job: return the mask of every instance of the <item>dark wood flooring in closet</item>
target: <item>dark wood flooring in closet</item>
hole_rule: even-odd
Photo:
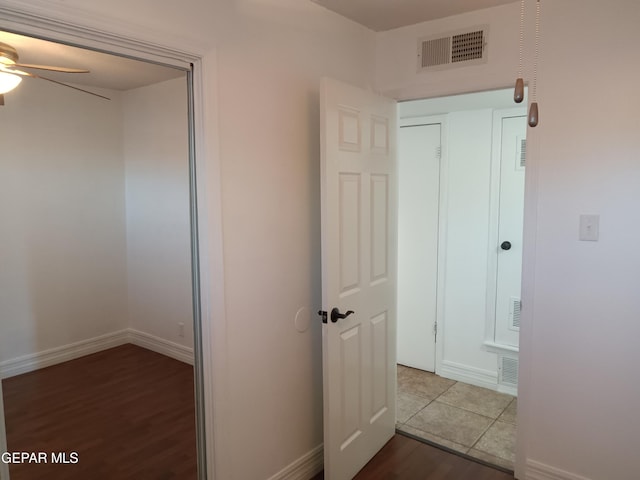
[[[426,444],[397,433],[374,458],[358,473],[354,480],[513,480],[513,476],[506,473]],[[312,480],[323,480],[325,476],[321,473]]]
[[[78,453],[78,462],[74,464],[11,464],[10,469],[11,480],[134,480],[196,480],[196,445],[193,370],[192,366],[136,346],[128,344],[46,368],[3,380],[8,447],[12,452],[45,452],[50,457],[51,452]]]

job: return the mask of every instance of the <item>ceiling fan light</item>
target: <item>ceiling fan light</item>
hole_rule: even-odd
[[[5,72],[0,71],[0,94],[3,94],[9,92],[18,86],[23,79],[19,76],[11,73]]]

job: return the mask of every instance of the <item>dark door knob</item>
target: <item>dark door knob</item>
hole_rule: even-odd
[[[340,313],[339,309],[337,308],[333,308],[331,312],[330,316],[332,323],[336,323],[339,319],[344,319],[355,312],[351,310],[349,310],[344,314]]]
[[[512,246],[510,242],[509,241],[505,241],[501,243],[500,247],[501,249],[506,251],[511,249]]]

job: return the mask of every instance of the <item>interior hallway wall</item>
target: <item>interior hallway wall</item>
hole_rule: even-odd
[[[316,314],[321,302],[320,237],[320,207],[319,80],[324,75],[365,87],[374,82],[375,33],[305,0],[194,0],[187,5],[167,2],[115,0],[106,4],[98,0],[48,1],[57,11],[84,18],[90,24],[98,20],[106,30],[124,31],[133,36],[184,46],[190,44],[203,51],[215,47],[217,75],[204,87],[209,97],[217,83],[216,109],[206,110],[207,119],[219,118],[219,137],[206,139],[209,145],[218,144],[221,168],[224,241],[224,293],[226,324],[214,324],[214,356],[226,351],[216,365],[216,428],[218,436],[216,472],[221,479],[269,478],[322,443],[321,324]],[[297,327],[294,318],[301,311]]]
[[[636,205],[640,203],[640,177],[636,140],[640,125],[637,114],[640,103],[635,82],[640,76],[636,47],[640,41],[640,4],[634,1],[559,0],[542,3],[542,44],[539,80],[540,125],[528,132],[530,158],[526,190],[537,192],[537,204],[529,204],[525,213],[525,238],[535,239],[535,247],[525,241],[523,300],[520,356],[518,462],[520,479],[529,474],[531,478],[632,479],[637,475],[635,446],[640,442],[640,418],[636,412],[640,399],[640,383],[633,381],[640,356],[636,341],[640,334],[640,311],[635,290],[640,281],[640,230]],[[512,85],[517,72],[519,5],[513,4],[378,34],[378,89],[403,97],[429,96]],[[490,24],[489,60],[485,66],[458,68],[426,75],[415,72],[415,57],[410,60],[407,51],[415,51],[417,37],[483,23]],[[579,214],[600,214],[600,242],[578,242]],[[528,58],[532,58],[534,1],[528,10]]]
[[[184,77],[123,92],[122,132],[125,173],[128,311],[129,327],[188,348],[193,348],[193,318],[191,298],[191,266],[189,200],[189,166],[187,107],[187,83]],[[179,322],[184,324],[184,335],[180,336]]]
[[[42,81],[25,79],[19,87],[5,96],[6,105],[0,108],[0,140],[3,146],[0,158],[0,216],[2,220],[0,258],[0,362],[127,328],[124,175],[121,129],[121,102],[118,92],[108,91],[110,102]]]

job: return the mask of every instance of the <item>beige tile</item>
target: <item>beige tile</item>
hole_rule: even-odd
[[[491,464],[495,465],[512,470],[514,469],[514,462],[498,457],[489,454],[472,448],[466,453],[470,456],[482,460]]]
[[[492,423],[492,419],[458,408],[442,403],[436,400],[416,414],[407,422],[407,425],[430,433],[465,446],[471,447]]]
[[[482,451],[489,454],[509,461],[513,463],[515,460],[515,432],[516,426],[505,422],[496,421],[477,442],[472,448]]]
[[[458,382],[450,388],[442,395],[438,399],[440,402],[476,413],[496,420],[514,398],[510,395],[499,393],[488,389],[462,383]]]
[[[516,420],[517,408],[517,400],[515,397],[513,400],[505,410],[498,418],[498,420],[515,425],[517,424]]]
[[[430,399],[423,397],[406,393],[398,393],[397,397],[396,414],[397,423],[405,423],[415,414],[425,407],[430,401]]]
[[[413,375],[413,368],[409,367],[399,364],[397,364],[397,375],[398,379]]]
[[[398,373],[398,393],[402,393],[420,396],[432,400],[436,398],[449,389],[449,388],[457,382],[440,377],[432,373],[404,367]]]
[[[438,436],[410,426],[405,424],[397,427],[400,431],[407,433],[426,440],[435,444],[446,447],[452,450],[462,453],[467,453],[469,447],[459,444]]]

